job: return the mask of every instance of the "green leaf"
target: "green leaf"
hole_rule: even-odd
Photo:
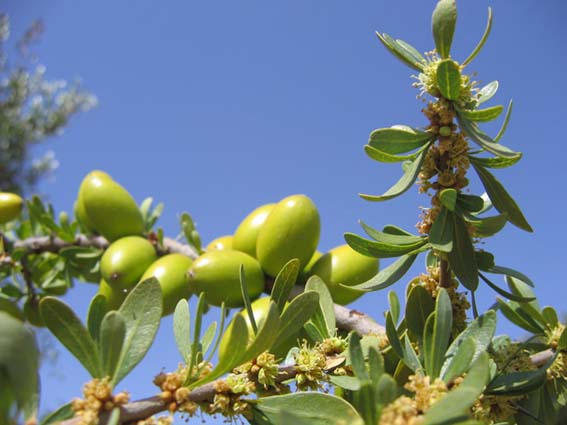
[[[476,57],[483,47],[486,42],[491,30],[492,26],[492,11],[490,7],[488,9],[488,18],[486,27],[484,33],[476,47],[462,64],[463,67],[467,66]]]
[[[567,349],[567,327],[565,328],[564,328],[558,340],[557,344],[557,348],[556,348],[558,351],[565,350]]]
[[[100,331],[100,327],[103,319],[107,311],[107,304],[105,296],[101,294],[96,294],[91,301],[87,315],[87,327],[90,334],[94,341],[97,342],[99,339]]]
[[[94,378],[100,378],[104,376],[102,369],[97,347],[93,339],[71,308],[57,298],[53,297],[44,297],[40,303],[40,307],[41,315],[47,327],[53,334],[85,368]]]
[[[429,238],[429,242],[434,249],[448,253],[453,250],[454,222],[453,213],[443,206],[431,227]]]
[[[447,348],[452,328],[452,311],[451,302],[446,290],[440,287],[436,302],[435,311],[431,314],[426,322],[424,340],[424,357],[427,374],[433,378],[438,378],[445,358],[445,352]],[[430,335],[428,329],[432,329]],[[429,321],[431,323],[428,327]]]
[[[73,417],[75,413],[72,408],[72,403],[70,402],[59,407],[59,408],[52,412],[41,420],[40,425],[54,425],[62,421],[69,419]]]
[[[380,380],[384,373],[384,361],[382,356],[378,350],[377,346],[371,346],[368,350],[368,365],[369,377],[372,383],[377,386]]]
[[[188,303],[186,299],[181,299],[176,306],[173,317],[173,328],[176,345],[181,356],[184,362],[188,364],[191,353],[191,349],[190,312]]]
[[[39,367],[39,353],[33,332],[19,320],[0,310],[0,392],[2,396],[0,400],[0,407],[4,404],[6,392],[11,393],[15,400],[17,409],[23,410],[26,420],[37,413],[39,383],[38,371]],[[4,412],[0,411],[0,420]],[[5,408],[10,409],[9,405]]]
[[[115,379],[115,383],[120,382],[143,358],[151,346],[158,329],[162,313],[162,297],[161,288],[157,279],[151,278],[138,283],[128,295],[119,310],[126,322],[126,335],[119,367]]]
[[[402,162],[408,160],[413,160],[418,156],[421,151],[421,149],[414,153],[406,155],[394,155],[386,152],[370,145],[365,145],[364,148],[365,152],[370,158],[383,163],[389,163]]]
[[[251,326],[255,335],[257,335],[258,331],[258,327],[255,320],[252,307],[251,302],[246,283],[244,265],[240,263],[239,274],[240,286],[241,290],[242,298],[244,302],[245,309],[246,309]],[[198,338],[197,334],[195,338]]]
[[[535,334],[545,334],[545,328],[540,325],[530,317],[524,312],[523,312],[518,304],[514,302],[507,303],[501,299],[497,298],[497,303],[498,307],[504,316],[510,321],[520,327],[526,330]]]
[[[455,189],[449,188],[448,189],[444,189],[439,192],[439,198],[443,206],[449,210],[454,213],[457,200],[458,193]]]
[[[393,291],[389,291],[388,296],[389,305],[391,314],[392,314],[393,321],[397,324],[399,320],[400,309],[401,309],[399,300],[395,292]]]
[[[513,106],[513,102],[514,101],[510,100],[506,114],[502,125],[501,128],[497,134],[494,139],[495,142],[499,142],[499,141],[503,136],[504,135],[508,125],[511,115]]]
[[[461,83],[461,77],[459,65],[451,59],[446,59],[439,62],[436,75],[437,85],[443,97],[450,100],[456,100],[460,97]]]
[[[486,394],[504,396],[514,396],[523,395],[536,390],[546,383],[547,379],[547,370],[551,365],[557,356],[557,352],[545,365],[534,371],[516,372],[496,376],[490,383],[486,389]]]
[[[431,296],[423,286],[414,286],[410,291],[407,297],[405,316],[406,324],[409,332],[421,342],[423,337],[423,333],[426,321],[430,314],[434,311],[435,303]]]
[[[547,306],[543,308],[541,312],[544,319],[551,329],[557,326],[558,326],[559,322],[558,316],[556,311],[553,307],[549,306]]]
[[[519,280],[524,283],[531,287],[535,287],[534,283],[529,277],[522,273],[516,270],[506,267],[496,265],[486,271],[490,273],[499,274],[512,277]]]
[[[385,328],[387,337],[391,347],[393,351],[400,359],[404,359],[404,351],[400,342],[395,325],[389,312],[387,311],[385,321]]]
[[[520,302],[527,302],[531,301],[535,299],[535,297],[524,297],[507,291],[499,287],[488,279],[488,278],[481,273],[478,274],[484,282],[496,292],[502,296],[510,300]]]
[[[479,157],[470,155],[469,158],[473,158],[474,162],[483,167],[488,168],[499,169],[506,168],[515,164],[521,159],[521,156],[514,157],[510,158],[494,157]]]
[[[474,291],[478,286],[478,270],[475,255],[475,251],[467,227],[462,218],[452,213],[454,231],[453,242],[453,249],[447,256],[452,270],[461,283],[468,289]]]
[[[359,222],[364,231],[373,239],[376,241],[394,245],[409,245],[417,243],[424,240],[425,238],[421,236],[417,236],[409,234],[394,234],[386,232],[381,232],[371,227],[366,224],[360,219]]]
[[[475,215],[467,214],[469,213],[463,212],[463,217],[467,222],[474,225],[474,236],[477,237],[484,238],[492,236],[500,231],[505,225],[508,221],[508,216],[506,213],[484,218],[479,218]]]
[[[353,376],[349,376],[347,375],[343,376],[339,375],[328,375],[330,382],[334,385],[347,390],[352,391],[358,391],[361,386],[359,379]]]
[[[396,382],[389,374],[385,374],[381,376],[376,389],[377,401],[383,406],[389,404],[395,400],[398,396],[398,387]]]
[[[442,369],[443,373],[441,377],[445,383],[449,383],[455,378],[461,375],[467,371],[472,363],[474,354],[475,354],[476,344],[472,337],[465,338],[460,345],[459,344],[454,355],[445,360],[444,364]]]
[[[469,120],[463,116],[457,111],[457,119],[460,126],[467,136],[485,150],[499,157],[512,159],[511,158],[521,157],[522,153],[513,151],[501,144],[497,143],[485,133],[481,131],[477,124]]]
[[[270,302],[269,310],[263,323],[257,334],[254,338],[252,342],[240,358],[237,364],[241,364],[251,360],[263,352],[269,349],[278,339],[278,331],[281,322],[279,310],[275,303]]]
[[[341,398],[333,395],[315,392],[300,392],[290,394],[259,398],[253,408],[254,420],[262,424],[289,425],[283,422],[279,422],[280,412],[285,411],[291,412],[302,420],[312,425],[338,425],[342,424],[357,425],[363,425],[363,420],[352,405]]]
[[[351,332],[349,339],[349,355],[352,368],[354,374],[361,382],[363,384],[370,381],[370,379],[366,368],[364,359],[360,343],[360,336],[355,332]]]
[[[305,323],[310,319],[319,307],[319,293],[312,291],[306,291],[293,299],[289,304],[281,315],[280,320],[281,325],[277,339],[282,341],[285,340],[293,335],[302,328]]]
[[[114,377],[120,365],[121,355],[126,333],[126,323],[121,314],[117,311],[111,311],[104,316],[100,330],[100,349],[102,365],[105,376],[111,377],[111,383],[114,383]]]
[[[205,310],[205,297],[203,291],[199,295],[193,328],[193,337],[191,343],[191,355],[189,363],[189,371],[192,371],[194,366],[196,366],[202,359],[203,352],[200,339],[201,337],[202,320]],[[242,273],[242,265],[239,271]],[[188,380],[190,380],[190,374],[188,374]],[[241,284],[242,282],[242,274],[241,275]]]
[[[312,318],[315,324],[320,323],[321,327],[320,331],[327,337],[335,336],[336,332],[336,323],[335,318],[334,305],[332,297],[327,286],[323,280],[317,276],[310,277],[305,286],[305,291],[313,291],[319,293],[319,306]],[[320,320],[315,320],[318,316]]]
[[[407,43],[392,39],[388,34],[376,32],[377,36],[382,43],[391,53],[405,64],[417,71],[422,71],[424,59],[421,55],[417,56],[415,54],[416,50],[413,48],[409,48]]]
[[[406,366],[416,373],[423,370],[423,368],[415,351],[407,335],[407,333],[404,337],[404,346],[403,350],[404,354],[403,360]]]
[[[422,131],[403,125],[399,125],[388,128],[383,128],[372,131],[370,135],[368,144],[372,147],[386,153],[395,155],[407,152],[419,148],[423,147],[431,141],[435,136],[430,133]]]
[[[452,361],[452,358],[455,357],[460,349],[460,345],[464,343],[469,338],[474,340],[476,345],[474,352],[472,361],[475,361],[488,347],[494,335],[496,328],[496,313],[492,309],[472,321],[459,335],[451,344],[446,352],[446,359],[441,370],[441,376],[444,376]]]
[[[218,326],[216,321],[213,322],[209,324],[209,325],[203,334],[203,336],[201,339],[202,350],[203,354],[207,352],[211,345],[214,339],[215,333],[216,335],[217,326]]]
[[[120,409],[117,407],[116,407],[112,409],[110,416],[107,421],[106,424],[109,425],[119,425],[120,417]]]
[[[525,218],[519,207],[500,182],[487,170],[472,160],[471,162],[475,169],[484,187],[494,206],[499,212],[507,214],[509,222],[526,231],[533,232],[533,230]]]
[[[413,255],[404,255],[387,267],[382,270],[372,278],[367,281],[357,285],[349,286],[349,288],[357,289],[367,291],[375,291],[387,288],[401,279],[407,272],[417,257],[417,253]]]
[[[344,238],[349,246],[356,251],[364,255],[377,258],[385,258],[398,257],[412,252],[422,247],[427,243],[427,239],[422,239],[416,243],[403,245],[397,245],[374,241],[362,238],[361,236],[351,233],[345,233]]]
[[[299,272],[299,265],[300,263],[298,259],[292,259],[285,264],[276,277],[271,293],[271,297],[278,307],[281,313],[284,309],[285,305],[288,300],[291,291],[297,279]]]
[[[468,110],[464,109],[464,110],[459,109],[459,114],[464,118],[470,121],[479,122],[486,122],[491,121],[497,118],[501,114],[504,109],[502,105],[495,106],[483,109]]]
[[[492,98],[496,93],[498,89],[499,85],[498,81],[495,80],[486,85],[480,89],[478,94],[477,105],[484,103]]]
[[[437,51],[441,58],[445,58],[449,57],[456,23],[457,15],[455,0],[439,0],[435,9],[432,15],[432,31]]]
[[[458,207],[467,211],[471,213],[477,213],[482,210],[484,206],[484,202],[483,198],[475,195],[470,195],[459,193],[456,202]]]

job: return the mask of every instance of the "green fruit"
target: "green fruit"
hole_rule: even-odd
[[[327,285],[335,302],[344,305],[349,303],[360,297],[364,292],[354,289],[341,287],[339,284],[350,286],[359,284],[368,280],[377,274],[379,266],[378,259],[369,257],[362,255],[355,251],[347,245],[341,245],[331,250],[320,258],[313,266],[310,271],[310,274],[319,276]]]
[[[21,321],[22,321],[26,318],[16,303],[9,300],[5,298],[0,298],[0,310]]]
[[[74,205],[74,212],[76,220],[77,220],[82,228],[88,233],[94,233],[96,230],[93,224],[87,215],[84,205],[83,198],[84,187],[86,186],[88,181],[92,178],[96,178],[103,179],[112,180],[111,176],[104,172],[99,170],[94,170],[87,175],[83,180],[80,186],[78,194],[77,199]]]
[[[244,252],[256,258],[256,244],[259,231],[276,204],[270,203],[257,208],[248,215],[239,225],[234,234],[233,245],[233,249]]]
[[[0,225],[11,221],[15,219],[20,215],[23,205],[23,199],[19,196],[17,194],[5,192],[0,192]]]
[[[296,284],[301,285],[305,285],[306,282],[311,275],[311,271],[312,267],[316,262],[317,260],[323,256],[322,252],[318,250],[316,250],[306,266],[305,266],[303,270],[301,270],[298,276]]]
[[[213,251],[203,254],[195,260],[189,271],[189,282],[192,292],[196,294],[204,292],[206,301],[210,304],[220,306],[223,301],[227,307],[240,307],[244,305],[241,292],[240,281],[240,265],[244,265],[244,274],[249,296],[253,300],[261,294],[265,285],[264,275],[258,262],[248,254],[234,250],[226,250],[224,251]]]
[[[94,229],[107,239],[113,241],[121,237],[142,234],[145,224],[141,213],[134,199],[120,184],[101,174],[93,172],[86,176],[81,185],[78,202],[79,217],[82,203],[86,219],[85,225]]]
[[[107,249],[102,256],[100,266],[102,278],[111,286],[121,289],[128,289],[134,286],[139,280],[149,266],[158,258],[154,247],[151,242],[144,238],[139,236],[128,236],[119,239],[112,243]]]
[[[144,273],[140,281],[153,277],[157,278],[161,286],[163,301],[163,316],[173,313],[179,300],[189,298],[191,294],[188,282],[188,271],[193,263],[192,259],[182,254],[175,253],[163,256],[154,262]]]
[[[116,288],[110,285],[103,279],[101,279],[98,293],[103,295],[106,300],[108,310],[118,310],[127,296],[129,291],[125,289]]]
[[[300,270],[306,266],[316,249],[320,234],[320,219],[317,209],[312,200],[304,195],[294,195],[283,199],[275,206],[258,233],[256,253],[261,266],[268,275],[275,277],[286,263],[292,259],[297,258],[300,262]]]
[[[233,236],[231,235],[226,235],[215,239],[208,244],[206,248],[206,251],[222,250],[233,249]]]

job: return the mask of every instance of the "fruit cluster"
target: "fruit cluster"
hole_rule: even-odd
[[[154,242],[144,237],[144,219],[134,199],[124,188],[103,171],[93,171],[85,177],[80,187],[74,212],[82,228],[87,232],[100,234],[111,242],[100,261],[101,280],[99,292],[104,295],[110,308],[118,308],[131,288],[146,278],[156,277],[162,286],[164,315],[171,314],[179,300],[203,292],[207,304],[219,306],[224,302],[227,307],[243,307],[240,279],[240,270],[242,266],[248,294],[253,301],[264,292],[267,277],[273,279],[288,261],[298,258],[300,265],[300,281],[304,283],[309,277],[316,274],[326,282],[335,301],[347,305],[363,293],[341,285],[356,285],[370,278],[378,272],[378,260],[359,254],[346,245],[336,247],[324,255],[317,250],[320,234],[320,217],[314,202],[305,195],[292,195],[278,202],[261,206],[250,213],[239,225],[233,235],[220,237],[210,243],[204,253],[194,260],[182,254],[168,254],[158,258]],[[258,311],[263,311],[260,299],[255,305]]]

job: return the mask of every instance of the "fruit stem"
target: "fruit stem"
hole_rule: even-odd
[[[451,286],[451,273],[448,261],[445,259],[441,259],[440,262],[439,285],[439,287],[446,288],[452,287]]]

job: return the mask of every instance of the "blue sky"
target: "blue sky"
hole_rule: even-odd
[[[197,222],[204,242],[231,232],[254,207],[300,192],[314,199],[322,218],[321,251],[343,244],[343,232],[358,231],[358,218],[378,228],[390,222],[412,230],[421,205],[427,205],[427,198],[413,191],[391,202],[375,204],[361,200],[356,193],[382,193],[400,177],[398,165],[384,166],[366,158],[362,149],[371,130],[396,124],[425,125],[408,68],[387,53],[373,34],[377,29],[409,42],[421,51],[433,49],[429,20],[436,1],[305,1],[128,1],[14,0],[1,3],[11,17],[15,38],[36,18],[43,18],[47,29],[36,51],[47,68],[47,78],[83,79],[84,86],[97,95],[99,107],[73,120],[63,135],[47,143],[61,163],[54,180],[40,185],[58,210],[71,210],[81,178],[93,169],[104,169],[129,190],[139,202],[149,195],[167,206],[159,223],[171,236],[178,234],[177,215],[188,210]],[[567,114],[565,76],[567,31],[563,24],[567,6],[562,0],[461,1],[452,56],[463,61],[484,31],[488,5],[494,9],[494,27],[488,44],[470,67],[483,83],[498,79],[501,88],[491,105],[514,99],[514,113],[503,143],[525,154],[518,166],[495,173],[518,201],[536,232],[531,235],[511,226],[483,246],[495,254],[498,264],[522,270],[535,281],[542,305],[552,304],[564,313],[567,294],[563,268],[567,257],[563,248],[565,205],[564,159],[566,152],[562,125]],[[180,359],[174,346],[170,319],[163,320],[157,343],[141,366],[121,384],[137,399],[154,393],[150,377],[162,370],[173,370]],[[61,349],[57,365],[46,365],[42,372],[42,409],[51,409],[77,395],[88,375]],[[386,292],[370,294],[352,305],[381,319],[386,306]],[[96,287],[79,283],[65,298],[83,315]],[[481,310],[492,304],[495,294],[484,287],[479,292]],[[501,320],[501,330],[521,335]],[[393,288],[402,295],[405,281]],[[421,273],[422,262],[412,272]]]

